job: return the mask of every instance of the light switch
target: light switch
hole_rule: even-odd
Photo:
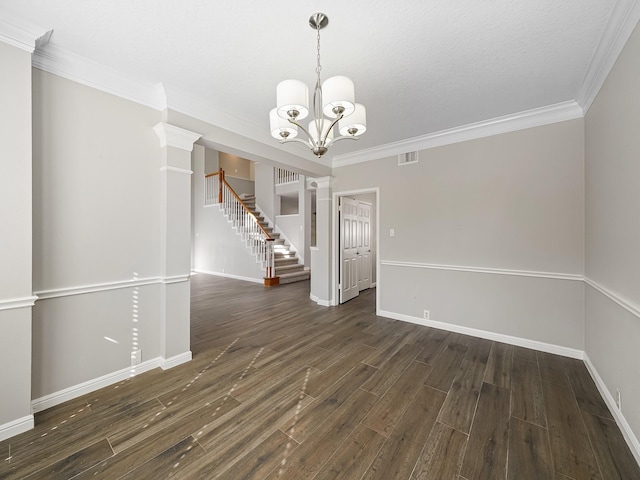
[[[389,232],[390,237],[395,237],[395,229],[391,228]]]

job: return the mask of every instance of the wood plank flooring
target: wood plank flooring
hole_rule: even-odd
[[[582,361],[377,317],[373,289],[340,307],[323,308],[308,300],[308,281],[274,288],[199,274],[192,279],[192,362],[167,371],[153,370],[37,414],[35,429],[0,443],[0,479],[184,479],[355,480],[598,479],[640,480],[640,470]]]

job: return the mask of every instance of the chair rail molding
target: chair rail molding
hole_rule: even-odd
[[[23,308],[34,307],[35,301],[40,298],[36,295],[31,296],[18,298],[4,299],[0,300],[0,311],[5,310],[10,310],[14,309]]]
[[[417,268],[437,270],[459,271],[464,272],[518,276],[542,278],[566,280],[573,281],[583,281],[584,277],[580,274],[576,274],[522,270],[494,268],[454,265],[432,264],[415,262],[411,262],[387,260],[380,260],[380,264],[384,266],[392,266],[410,268]]]

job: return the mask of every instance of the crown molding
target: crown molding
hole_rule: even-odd
[[[585,113],[589,110],[599,91],[613,67],[617,59],[640,19],[640,0],[618,0],[610,17],[578,92],[576,100],[582,107]]]
[[[575,119],[583,117],[583,110],[576,101],[568,101],[560,103],[491,119],[404,140],[387,144],[380,146],[334,157],[332,164],[333,168],[394,156],[411,151],[418,151],[511,132]]]
[[[23,50],[32,53],[38,48],[44,46],[49,40],[53,31],[35,24],[30,23],[16,17],[0,8],[0,42],[6,43]]]
[[[32,65],[36,68],[93,88],[160,111],[166,109],[166,99],[161,85],[156,85],[139,80],[98,63],[60,48],[54,45],[49,44],[36,49],[32,58]]]

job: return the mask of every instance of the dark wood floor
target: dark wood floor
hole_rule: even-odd
[[[5,479],[197,479],[382,479],[386,480],[449,479],[602,479],[640,479],[640,470],[582,362],[545,353],[377,317],[374,313],[374,289],[337,308],[318,307],[308,299],[308,282],[267,289],[259,285],[202,275],[192,277],[192,339],[193,361],[165,372],[154,370],[35,415],[36,429],[0,443],[0,478]]]

